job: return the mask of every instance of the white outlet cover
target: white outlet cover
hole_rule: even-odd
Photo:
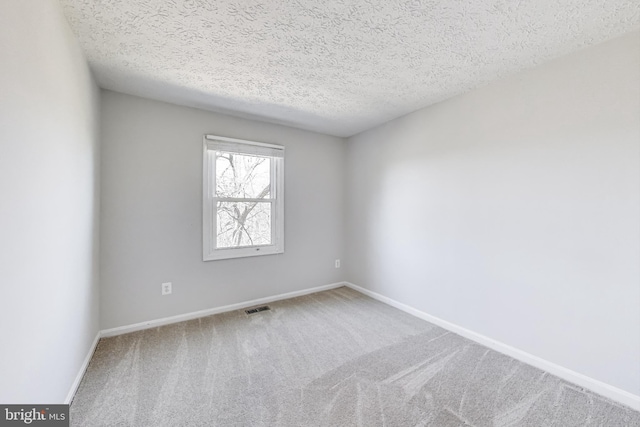
[[[170,282],[164,282],[166,283],[162,283],[161,287],[162,291],[162,295],[167,295],[172,293],[172,283]]]

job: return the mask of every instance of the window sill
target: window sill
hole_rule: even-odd
[[[281,254],[284,253],[284,249],[274,246],[263,246],[261,247],[254,247],[234,249],[221,249],[212,251],[203,257],[203,261],[211,261],[229,259],[242,258],[258,256]]]

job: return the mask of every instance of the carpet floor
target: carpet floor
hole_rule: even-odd
[[[249,315],[240,310],[109,338],[101,339],[71,406],[71,425],[76,426],[458,426],[625,426],[640,426],[640,413],[386,305],[347,288],[338,289],[272,303],[270,311]]]

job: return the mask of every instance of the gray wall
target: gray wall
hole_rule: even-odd
[[[0,338],[0,403],[63,403],[98,331],[97,246],[98,197],[97,192],[97,126],[98,90],[93,81],[82,54],[56,0],[39,1],[3,0],[0,4],[0,142],[0,193],[2,200],[0,211]]]
[[[348,241],[347,280],[438,317],[632,393],[640,394],[640,127],[640,36],[635,33],[560,59],[395,120],[347,140]]]
[[[334,269],[334,259],[343,258],[343,197],[345,142],[341,139],[281,126],[241,119],[103,90],[101,100],[102,137],[101,298],[102,328],[109,328],[216,307],[337,282],[344,279],[341,269]],[[204,133],[286,145],[285,176],[285,254],[202,262],[202,138]],[[173,295],[161,296],[161,282],[173,282]]]

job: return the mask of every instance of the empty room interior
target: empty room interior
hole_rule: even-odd
[[[629,0],[508,1],[504,0],[301,0],[294,2],[258,0],[0,0],[0,195],[0,278],[0,405],[69,405],[70,426],[640,426],[640,2]]]

